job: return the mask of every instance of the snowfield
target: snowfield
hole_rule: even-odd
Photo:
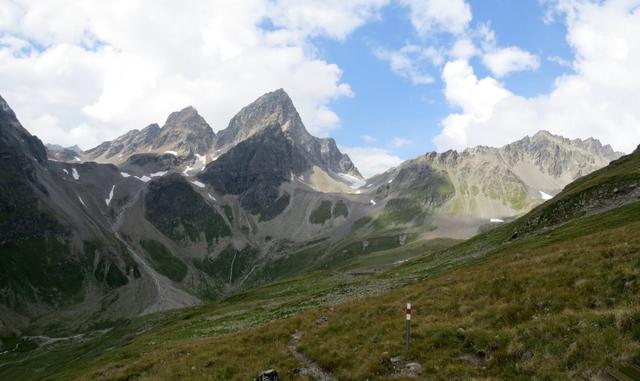
[[[540,194],[542,199],[545,200],[549,200],[553,198],[554,197],[542,191],[539,191]]]
[[[342,173],[338,173],[336,174],[346,182],[349,183],[351,188],[354,189],[358,189],[362,187],[366,184],[366,181],[364,180],[359,179],[354,176],[348,174]]]
[[[106,205],[109,206],[114,194],[115,184],[114,184],[111,189],[109,195],[110,196],[106,199],[105,200]]]

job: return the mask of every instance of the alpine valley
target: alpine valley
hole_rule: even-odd
[[[8,354],[0,362],[0,374],[12,379],[39,379],[36,363],[54,379],[248,379],[266,368],[280,366],[280,373],[295,377],[296,360],[304,364],[303,376],[327,369],[342,379],[413,377],[421,372],[440,376],[465,374],[471,378],[496,378],[527,377],[527,366],[509,368],[511,361],[538,361],[535,343],[517,344],[512,330],[482,334],[465,327],[463,307],[450,307],[457,299],[498,304],[499,295],[514,286],[505,278],[547,271],[556,259],[543,257],[538,268],[532,255],[543,255],[544,247],[583,237],[597,247],[601,221],[638,221],[638,151],[627,157],[595,139],[569,139],[543,131],[501,147],[474,147],[462,151],[430,152],[366,180],[332,138],[316,138],[309,133],[288,94],[282,89],[265,94],[238,112],[225,128],[216,132],[192,106],[170,114],[163,126],[154,123],[87,150],[44,144],[25,129],[7,103],[0,97],[0,337]],[[362,328],[347,340],[354,350],[377,349],[359,355],[361,367],[331,348],[353,327],[345,324],[369,314],[384,325],[391,297],[409,295],[428,306],[424,295],[402,288],[417,283],[423,292],[441,292],[442,305],[459,312],[450,328],[443,317],[432,316],[439,328],[423,345],[443,350],[441,357],[397,360],[391,355],[401,350],[386,341],[389,327],[372,331]],[[489,328],[490,313],[498,313],[507,326],[527,324],[534,313],[504,305],[472,317]],[[255,345],[243,368],[212,348],[239,348]],[[530,278],[530,295],[543,311],[565,311],[559,302],[536,299],[543,288]],[[342,302],[363,297],[377,298],[373,306],[359,301],[352,311]],[[618,303],[598,294],[592,303],[613,308]],[[635,277],[628,274],[617,280],[621,288],[634,287]],[[548,287],[561,287],[553,274],[538,274],[549,278]],[[465,364],[462,369],[447,367],[453,357]],[[212,359],[184,354],[204,353],[205,347]],[[554,378],[553,360],[549,360],[549,380]],[[468,294],[476,287],[486,293],[481,296]],[[593,288],[591,277],[578,287]],[[491,280],[487,274],[495,270],[501,273]],[[606,369],[606,362],[600,362],[594,370]],[[529,326],[529,339],[539,332]],[[620,247],[611,256],[627,253]]]

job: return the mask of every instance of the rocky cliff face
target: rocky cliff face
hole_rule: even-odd
[[[308,158],[304,149],[289,139],[279,124],[275,124],[252,135],[235,146],[215,161],[211,163],[199,177],[202,181],[211,185],[218,191],[225,194],[239,195],[240,205],[255,214],[260,214],[262,219],[272,217],[275,211],[271,208],[276,204],[286,207],[288,203],[284,203],[282,197],[288,200],[288,195],[279,191],[280,185],[289,181],[294,175],[298,175],[310,169],[313,162]]]

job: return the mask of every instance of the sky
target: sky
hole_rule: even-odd
[[[89,148],[126,132],[155,122],[162,124],[170,112],[194,105],[216,131],[225,128],[233,114],[265,92],[284,87],[293,100],[308,130],[316,136],[332,136],[367,177],[430,151],[462,150],[475,145],[501,146],[543,129],[571,138],[595,137],[619,151],[630,152],[640,143],[640,0],[185,0],[178,2],[167,0],[0,0],[0,93],[15,110],[23,125],[45,142]]]

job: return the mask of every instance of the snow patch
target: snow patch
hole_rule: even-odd
[[[77,157],[73,158],[76,160],[74,161],[81,162],[81,159]]]
[[[115,184],[114,184],[111,189],[109,195],[110,196],[106,199],[105,200],[106,205],[109,206],[114,194]]]
[[[370,199],[370,204],[374,206],[378,204],[372,199],[371,201]]]
[[[72,173],[73,177],[75,180],[79,180],[80,176],[75,167],[73,168],[72,169]]]
[[[63,169],[63,171],[67,176],[69,173],[67,169]]]
[[[188,172],[192,170],[192,168],[193,167],[189,166],[183,171],[183,175],[188,176]]]
[[[206,163],[206,155],[200,155],[196,153],[195,155],[199,162],[200,161],[204,166]]]
[[[131,176],[131,175],[125,172],[120,172],[120,174],[122,177],[127,178]]]
[[[216,201],[215,197],[214,197],[209,193],[208,192],[208,196],[211,200]]]
[[[174,156],[177,156],[178,155],[176,151],[166,151],[164,153],[166,154],[170,154]]]
[[[542,191],[539,191],[540,194],[542,199],[545,200],[549,200],[553,198],[553,196],[546,193]]]
[[[367,188],[371,188],[374,184],[369,184],[365,187]]]
[[[496,218],[491,218],[490,221],[492,223],[503,223],[504,221],[504,220]]]
[[[145,175],[141,177],[135,176],[134,177],[139,180],[145,182],[147,182],[151,180],[151,178]]]
[[[78,199],[85,208],[87,207],[86,205],[80,196],[78,195],[77,197]]]
[[[205,184],[201,183],[203,182],[197,181],[191,181],[194,185],[200,188],[205,188]]]
[[[391,184],[392,183],[394,179],[390,179],[388,182],[388,184]]]
[[[165,175],[168,171],[158,171],[160,172],[156,172],[149,175],[151,177],[160,177]]]
[[[363,187],[366,183],[366,181],[345,173],[338,173],[337,175],[345,181],[351,185],[349,186],[353,189],[357,189]]]

